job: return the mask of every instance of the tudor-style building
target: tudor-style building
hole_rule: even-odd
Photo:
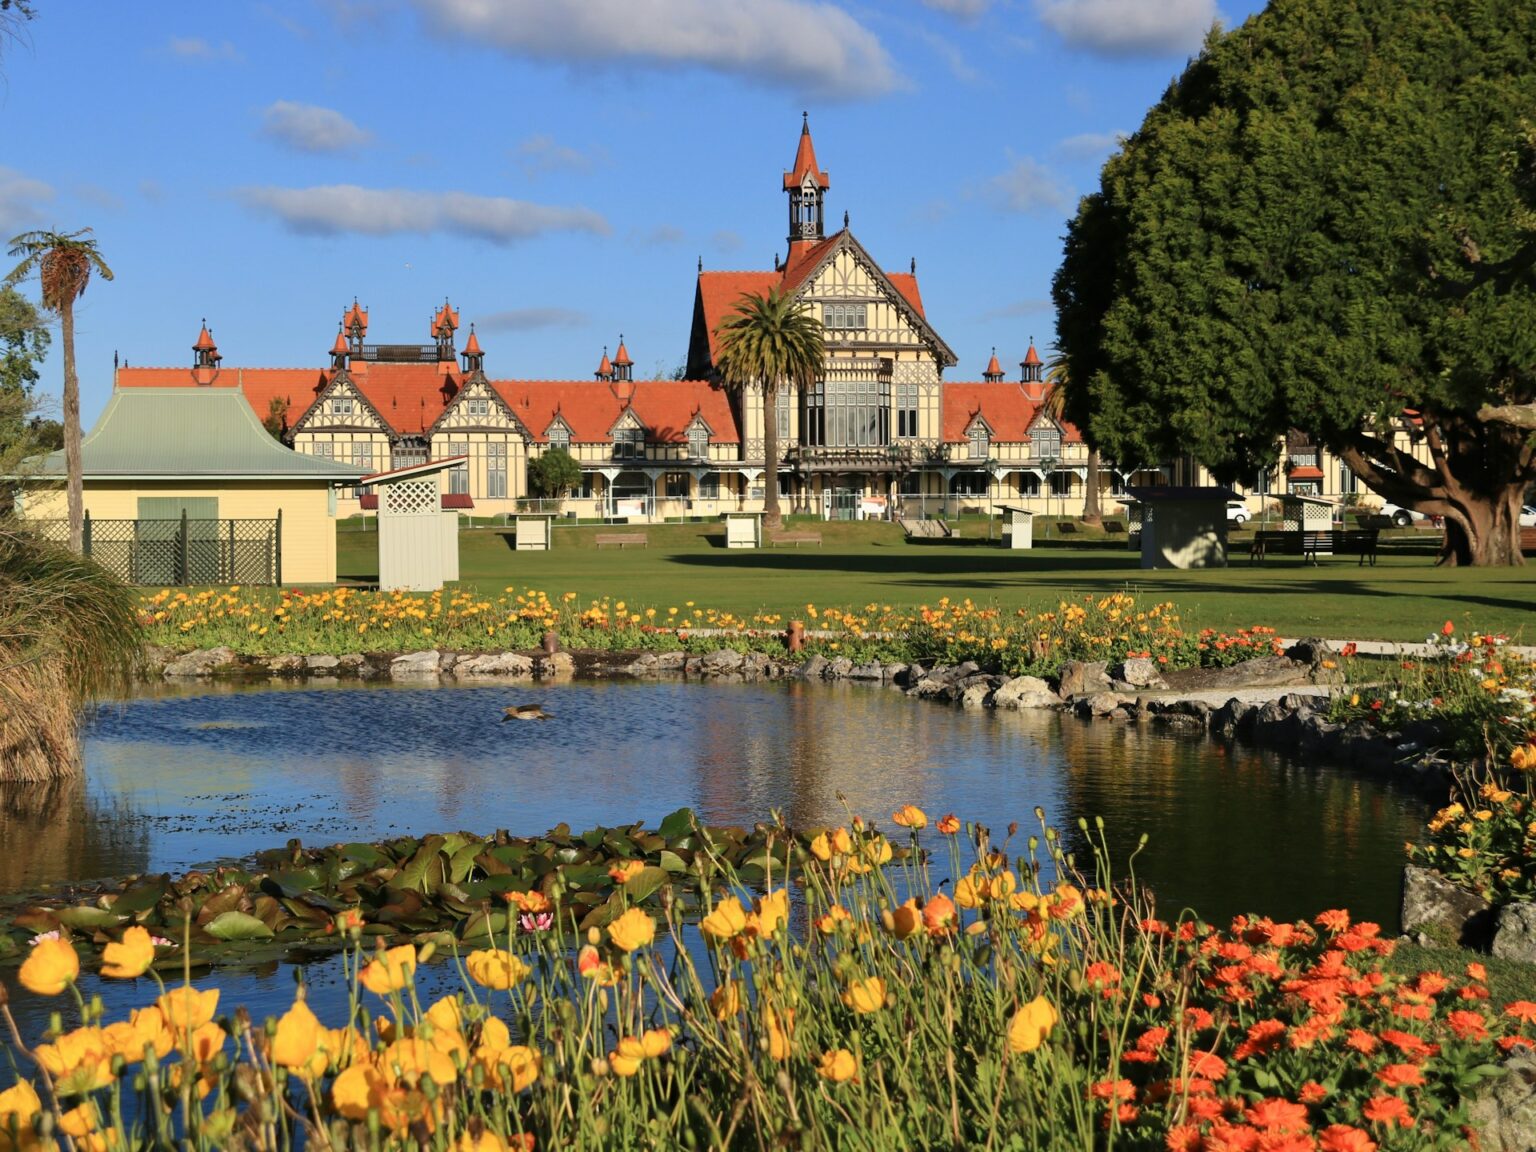
[[[1080,507],[1088,472],[1088,449],[1076,427],[1052,415],[1051,389],[1032,339],[1016,381],[1006,380],[994,350],[980,381],[945,380],[958,358],[927,317],[914,263],[904,272],[887,272],[851,232],[845,212],[841,231],[826,234],[829,174],[819,167],[807,119],[782,185],[788,204],[787,250],[771,271],[706,271],[699,262],[684,380],[637,380],[623,335],[611,360],[606,348],[592,378],[550,381],[492,377],[472,323],[460,349],[461,313],[446,300],[429,318],[426,343],[370,343],[370,312],[355,300],[343,311],[325,369],[229,368],[205,324],[195,341],[191,369],[121,368],[115,386],[238,388],[269,430],[298,451],[371,472],[461,455],[467,461],[450,475],[445,505],[491,515],[515,511],[528,496],[527,463],[553,447],[569,451],[582,469],[583,485],[562,507],[580,516],[671,517],[759,509],[767,476],[760,395],[728,395],[715,372],[718,328],[747,294],[780,290],[808,307],[823,326],[827,354],[822,376],[809,389],[781,391],[775,414],[783,457],[772,466],[789,509],[832,517],[954,515],[1014,503],[1042,513]],[[1353,476],[1300,437],[1287,439],[1284,487],[1330,496],[1353,489]],[[1177,461],[1161,468],[1102,467],[1098,479],[1106,501],[1130,485],[1205,479]],[[363,511],[367,495],[350,489],[339,499],[339,515]]]

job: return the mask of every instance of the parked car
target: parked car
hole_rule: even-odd
[[[1441,518],[1437,516],[1427,516],[1422,513],[1390,503],[1384,503],[1380,511],[1379,515],[1389,518],[1394,525],[1400,528],[1407,527],[1416,522],[1428,521],[1435,526],[1440,526]]]
[[[1518,522],[1520,527],[1525,528],[1536,527],[1536,505],[1527,504],[1523,506],[1520,513]]]
[[[1245,503],[1241,501],[1228,501],[1226,508],[1226,517],[1229,524],[1239,526],[1243,525],[1250,519],[1252,514]]]

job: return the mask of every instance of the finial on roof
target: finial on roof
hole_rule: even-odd
[[[808,133],[808,111],[802,111],[803,123],[803,132]]]
[[[776,273],[781,270],[781,263],[779,255],[776,251],[774,257],[774,269]]]
[[[910,273],[915,275],[916,271],[916,260],[914,255],[910,262]]]
[[[845,230],[849,227],[850,218],[849,213],[846,209],[843,215],[843,222]]]
[[[697,263],[697,268],[698,272],[702,273],[703,267],[702,255],[699,255]]]

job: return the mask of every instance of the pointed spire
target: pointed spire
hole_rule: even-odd
[[[785,174],[783,186],[787,190],[801,187],[808,175],[812,177],[816,185],[824,190],[830,187],[829,175],[818,167],[808,123],[808,113],[803,113],[802,133],[799,139],[793,169]]]
[[[607,346],[604,346],[602,358],[595,374],[596,380],[607,382],[613,378],[613,368],[610,360],[608,354]]]
[[[992,350],[991,357],[983,374],[983,379],[989,382],[998,382],[1002,380],[1004,375],[997,357],[995,345]]]
[[[339,325],[337,336],[330,353],[334,356],[346,356],[349,350],[345,335]]]
[[[1036,349],[1032,335],[1025,358],[1020,364],[1022,372],[1021,381],[1025,383],[1040,383],[1043,378],[1043,365]]]
[[[216,346],[204,318],[201,323],[201,328],[196,342],[193,347],[193,351],[202,352],[216,351]]]
[[[613,363],[617,367],[629,366],[633,363],[627,351],[624,341],[623,335],[621,333],[618,347],[614,357]]]
[[[464,355],[479,355],[483,353],[476,334],[474,324],[472,323],[469,337],[464,349]]]

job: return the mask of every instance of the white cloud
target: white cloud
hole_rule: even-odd
[[[425,19],[440,35],[473,44],[489,44],[517,57],[573,63],[586,68],[603,61],[661,68],[695,67],[824,98],[876,96],[901,86],[902,81],[878,37],[841,8],[815,0],[585,0],[552,3],[548,0],[414,0]]]
[[[216,45],[203,38],[195,37],[173,37],[169,40],[168,47],[172,55],[189,60],[212,61],[222,60],[235,61],[242,59],[240,54],[231,42],[225,40]]]
[[[1083,133],[1066,138],[1057,143],[1052,150],[1054,155],[1064,160],[1080,162],[1101,160],[1120,147],[1127,134],[1116,132],[1109,133]]]
[[[0,239],[5,239],[14,233],[40,222],[43,215],[41,202],[53,200],[55,193],[51,186],[8,167],[0,166]]]
[[[1191,53],[1198,49],[1206,32],[1219,17],[1215,0],[1034,0],[1040,20],[1073,47],[1110,56],[1175,55]]]
[[[1024,318],[1052,311],[1055,305],[1048,299],[1024,299],[990,310],[983,315],[984,320]]]
[[[476,319],[477,328],[488,332],[511,331],[523,331],[557,327],[577,327],[587,323],[588,317],[582,312],[572,309],[557,307],[534,307],[499,311]]]
[[[743,240],[739,233],[728,229],[721,229],[711,233],[710,242],[714,250],[724,253],[733,253],[741,249],[743,245]]]
[[[539,205],[503,197],[489,197],[457,192],[423,192],[395,189],[371,189],[353,185],[331,185],[305,188],[256,187],[241,190],[240,195],[249,208],[275,216],[289,229],[297,233],[327,235],[349,233],[379,236],[405,233],[424,234],[440,232],[507,244],[554,231],[572,231],[606,235],[610,229],[603,216],[586,208]]]
[[[1030,214],[1041,214],[1064,210],[1073,202],[1071,192],[1059,178],[1042,164],[1030,157],[1014,158],[1008,169],[985,182],[984,194],[995,206],[1008,211]]]
[[[968,20],[974,19],[983,13],[989,6],[991,0],[921,0],[924,5],[932,9],[940,11]]]
[[[344,151],[365,144],[372,136],[336,110],[279,99],[268,107],[262,113],[262,131],[266,135],[301,151],[312,153],[331,153]]]
[[[643,246],[662,246],[678,244],[686,239],[686,233],[681,229],[673,225],[661,224],[636,237],[637,241]]]
[[[514,152],[526,175],[532,178],[549,172],[562,171],[586,172],[592,168],[598,157],[569,146],[562,145],[546,135],[537,134],[522,141]]]

